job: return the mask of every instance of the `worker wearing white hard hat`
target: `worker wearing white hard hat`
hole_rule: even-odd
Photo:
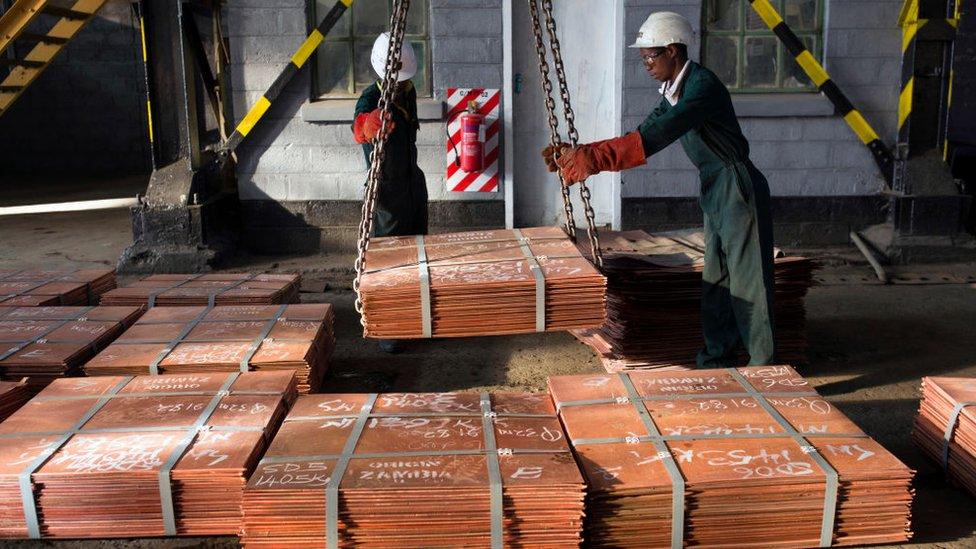
[[[618,171],[641,166],[651,156],[678,140],[699,171],[706,241],[705,262],[703,274],[702,319],[705,344],[697,358],[699,368],[734,366],[738,344],[744,344],[753,365],[775,363],[775,346],[773,332],[773,238],[768,181],[749,159],[749,146],[741,130],[727,88],[712,71],[689,59],[688,50],[694,42],[694,32],[688,20],[674,12],[654,12],[646,19],[631,47],[638,50],[648,74],[662,83],[660,102],[635,131],[614,139],[572,147],[547,148],[542,152],[550,171],[560,171],[565,184],[573,184],[602,171]]]
[[[425,175],[419,166],[416,143],[419,124],[417,113],[417,92],[411,80],[417,72],[417,60],[412,46],[406,41],[402,43],[400,64],[392,106],[392,122],[387,123],[388,134],[385,148],[386,152],[379,178],[378,191],[373,220],[373,236],[401,236],[426,234],[428,230],[428,197]],[[382,81],[378,80],[363,91],[356,105],[353,132],[356,142],[362,144],[368,168],[374,144],[379,135],[382,120],[379,105]],[[389,33],[383,33],[375,40],[370,57],[371,65],[380,79],[384,76],[390,40]],[[380,341],[380,348],[387,352],[397,352],[399,348],[396,341]]]

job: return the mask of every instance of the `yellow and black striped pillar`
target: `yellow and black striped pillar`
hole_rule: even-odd
[[[944,0],[935,4],[921,0],[905,0],[899,15],[899,25],[902,30],[902,72],[898,114],[898,144],[909,154],[939,147],[945,156],[947,151],[946,134],[947,116],[952,97],[952,46],[959,17],[959,4],[957,0]],[[931,51],[921,52],[932,42],[942,43],[938,47],[934,66]],[[924,113],[914,104],[921,98],[938,104],[932,105],[922,105]],[[912,123],[921,124],[918,131],[912,132]],[[930,89],[919,89],[923,80],[926,84]],[[924,14],[940,16],[937,18],[925,18]]]
[[[234,151],[260,120],[290,81],[305,64],[311,55],[323,41],[325,36],[338,21],[348,8],[352,6],[354,0],[338,0],[333,7],[315,29],[309,35],[292,56],[290,61],[267,90],[249,110],[222,148],[222,154],[229,155]]]
[[[808,76],[818,88],[832,103],[837,111],[871,152],[889,187],[891,186],[893,175],[893,157],[891,151],[881,140],[876,132],[845,95],[803,43],[789,27],[769,0],[750,0],[751,6],[780,40]]]

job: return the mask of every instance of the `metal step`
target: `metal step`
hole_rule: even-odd
[[[0,66],[14,67],[35,68],[40,68],[46,65],[42,62],[38,61],[33,61],[17,59],[0,58]]]
[[[48,35],[32,33],[21,33],[18,39],[20,41],[42,43],[52,45],[63,45],[67,44],[69,40],[66,38],[52,36]]]

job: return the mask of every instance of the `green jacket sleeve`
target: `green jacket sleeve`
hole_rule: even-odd
[[[676,105],[672,106],[663,98],[657,108],[651,112],[638,129],[642,137],[645,155],[650,156],[662,150],[689,131],[700,126],[714,110],[714,96],[713,83],[707,79],[700,79],[695,82],[686,82],[683,94]]]

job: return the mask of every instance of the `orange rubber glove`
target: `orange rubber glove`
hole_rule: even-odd
[[[354,121],[353,128],[354,138],[357,143],[362,144],[374,141],[378,136],[382,123],[382,113],[378,108],[370,112],[359,114]],[[395,125],[391,119],[387,124],[387,133],[391,133]]]
[[[563,178],[564,185],[571,185],[583,181],[590,176],[605,171],[620,171],[644,165],[646,161],[641,137],[638,132],[631,132],[624,136],[582,145],[572,148],[563,146],[558,157],[553,156],[553,161],[558,167]]]

